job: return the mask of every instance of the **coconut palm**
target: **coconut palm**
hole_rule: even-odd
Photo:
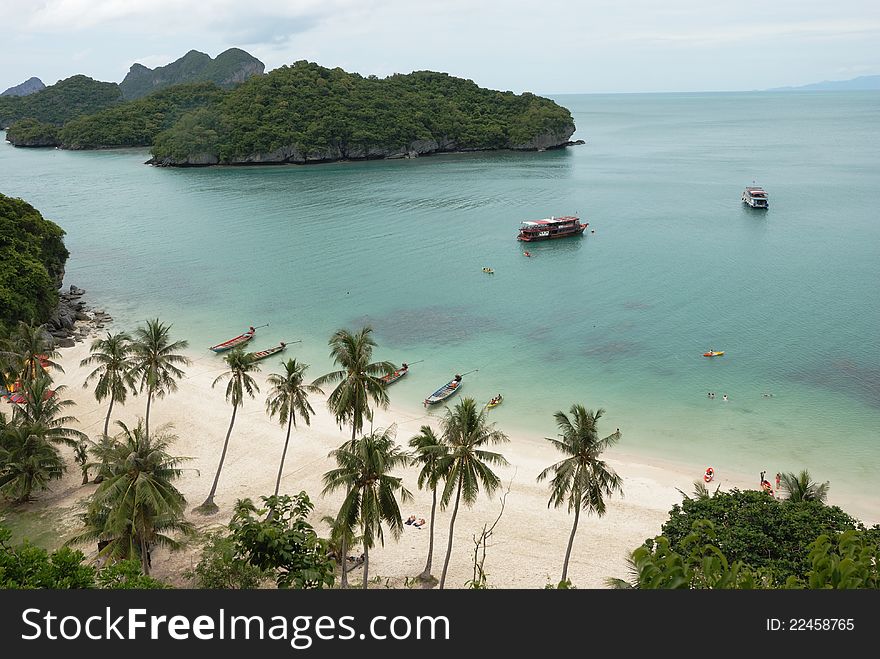
[[[31,494],[36,490],[47,489],[49,481],[62,478],[64,468],[63,461],[57,449],[42,436],[40,428],[35,429],[28,424],[10,425],[4,427],[2,440],[0,444],[0,492],[12,499],[14,503],[22,503],[31,499]]]
[[[47,374],[48,369],[54,369],[63,372],[62,367],[54,361],[60,354],[54,349],[52,339],[43,326],[19,321],[18,325],[9,338],[5,341],[0,354],[7,368],[24,382],[36,379],[39,375]]]
[[[66,426],[77,421],[75,417],[63,414],[65,409],[74,405],[73,401],[62,397],[66,389],[65,385],[58,385],[53,390],[50,377],[43,372],[31,380],[24,380],[20,391],[25,401],[15,407],[12,421],[28,427],[31,432],[54,444],[63,444],[73,447],[79,442],[87,438],[83,432]]]
[[[327,404],[340,425],[350,424],[352,429],[352,441],[363,429],[365,419],[372,421],[373,415],[370,402],[385,409],[388,405],[389,401],[384,382],[380,378],[394,371],[394,365],[387,361],[370,363],[372,352],[376,344],[371,335],[373,330],[368,325],[353,334],[344,329],[337,330],[329,341],[330,355],[334,362],[341,367],[316,379],[312,384],[319,386],[331,383],[339,383],[328,397]]]
[[[807,470],[802,470],[798,475],[792,472],[780,474],[780,488],[788,493],[788,500],[793,502],[808,501],[818,501],[824,504],[830,486],[830,482],[818,483],[811,480],[811,476]]]
[[[225,379],[229,380],[225,392],[225,399],[233,405],[231,418],[217,470],[210,492],[206,499],[200,506],[195,511],[206,515],[216,513],[219,509],[214,502],[214,498],[225,459],[238,408],[243,404],[245,393],[252,399],[259,388],[250,374],[260,371],[259,367],[250,354],[244,352],[243,347],[239,346],[228,352],[225,358],[228,370],[217,377],[212,384],[212,388]]]
[[[175,391],[177,387],[176,380],[182,378],[184,373],[178,366],[189,365],[191,360],[176,352],[188,348],[188,342],[184,340],[172,342],[170,336],[171,325],[167,325],[156,319],[146,321],[144,325],[136,329],[134,339],[131,345],[132,363],[132,376],[139,380],[140,391],[147,391],[146,414],[144,420],[145,433],[149,435],[149,420],[151,403],[154,397],[162,398],[167,393]]]
[[[292,427],[296,427],[296,414],[298,413],[307,426],[310,425],[310,416],[314,411],[308,400],[308,393],[324,394],[322,390],[314,385],[304,383],[304,373],[309,368],[307,364],[298,363],[294,358],[282,363],[284,374],[270,374],[266,380],[272,387],[266,403],[267,412],[271,418],[277,416],[281,425],[287,424],[287,431],[276,483],[274,494],[278,495]]]
[[[129,390],[135,391],[137,386],[130,367],[130,358],[132,349],[130,336],[124,332],[113,334],[107,332],[107,339],[96,339],[90,347],[90,356],[80,362],[80,366],[96,365],[95,369],[88,375],[83,385],[84,389],[94,378],[96,382],[95,397],[99,403],[107,397],[110,402],[105,420],[103,434],[107,436],[109,424],[114,403],[125,404]]]
[[[415,451],[412,461],[413,466],[422,465],[418,477],[418,488],[423,489],[430,489],[432,493],[432,505],[430,519],[429,547],[425,568],[420,576],[423,581],[433,580],[431,575],[434,545],[434,533],[437,504],[437,490],[442,480],[446,477],[448,468],[451,463],[446,458],[448,454],[448,448],[435,434],[431,426],[423,425],[420,429],[420,433],[410,439],[409,444]]]
[[[560,410],[554,414],[560,432],[559,439],[546,438],[556,449],[565,455],[564,459],[543,470],[537,477],[539,483],[552,474],[550,485],[551,494],[548,506],[558,507],[566,503],[570,512],[574,511],[574,519],[565,556],[560,583],[566,582],[570,557],[581,510],[601,516],[606,512],[605,496],[610,496],[615,492],[622,493],[622,480],[610,466],[600,458],[602,452],[620,440],[620,430],[600,440],[597,433],[597,421],[604,415],[604,409],[599,409],[594,413],[585,409],[583,405],[575,404],[570,408],[570,417]]]
[[[152,436],[148,435],[144,426],[140,420],[136,428],[130,430],[123,422],[117,422],[122,431],[116,438],[116,451],[109,465],[109,474],[92,496],[87,512],[81,517],[86,525],[68,544],[98,541],[102,548],[98,554],[117,560],[138,557],[145,575],[150,573],[150,549],[157,545],[175,549],[180,547],[180,543],[168,534],[176,531],[187,535],[194,532],[194,526],[184,519],[186,500],[171,482],[182,474],[179,465],[190,458],[170,456],[167,450],[170,444],[176,438],[160,429]]]
[[[80,466],[82,477],[82,484],[84,485],[89,482],[89,478],[88,474],[90,466],[89,461],[89,446],[88,441],[82,439],[74,448],[74,460],[76,464]]]
[[[384,546],[383,523],[387,525],[395,540],[403,530],[397,495],[404,502],[412,499],[411,493],[402,485],[402,478],[390,475],[391,470],[408,465],[411,458],[394,441],[395,429],[393,425],[385,430],[378,430],[357,439],[345,442],[340,448],[333,451],[328,456],[336,459],[338,467],[324,474],[324,495],[343,488],[346,494],[337,517],[340,524],[349,529],[360,528],[364,553],[363,589],[368,587],[369,551],[377,539]],[[347,586],[346,569],[342,570],[343,587]],[[346,556],[346,548],[343,544],[342,555]]]
[[[442,421],[442,438],[450,453],[441,460],[440,469],[445,472],[445,483],[440,503],[445,508],[455,494],[455,501],[450,520],[448,544],[439,586],[444,588],[453,545],[454,527],[461,499],[469,507],[475,502],[481,487],[487,495],[491,495],[500,485],[500,478],[491,470],[490,465],[508,465],[507,461],[501,454],[484,450],[488,446],[508,441],[508,437],[488,421],[485,408],[480,408],[472,398],[464,398],[452,409],[447,408],[446,415]]]

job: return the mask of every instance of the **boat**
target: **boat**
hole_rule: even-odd
[[[224,352],[244,344],[252,339],[255,334],[255,328],[250,326],[249,330],[231,339],[213,346],[209,348],[216,353]]]
[[[767,209],[769,206],[768,196],[765,190],[759,186],[754,185],[752,186],[747,186],[742,194],[741,201],[753,208]]]
[[[705,357],[713,357],[722,356],[726,353],[723,351],[708,351],[703,353],[704,358]]]
[[[490,400],[486,405],[487,409],[491,409],[500,405],[503,401],[503,395],[499,394]]]
[[[287,344],[282,341],[279,345],[268,349],[256,352],[248,353],[252,361],[259,361],[281,352],[285,349]]]
[[[462,375],[456,375],[453,379],[438,389],[425,399],[424,404],[427,408],[428,405],[439,403],[448,398],[458,391],[461,387]]]
[[[490,274],[494,274],[494,269],[493,269],[489,267],[483,267],[482,270],[485,273]]]
[[[407,374],[409,368],[408,364],[404,362],[401,367],[397,369],[391,373],[386,375],[379,378],[386,386],[391,384],[395,382],[400,379]]]
[[[517,240],[528,242],[560,238],[577,235],[582,235],[585,229],[589,226],[589,222],[581,223],[577,216],[569,216],[557,217],[553,216],[545,219],[522,221]]]

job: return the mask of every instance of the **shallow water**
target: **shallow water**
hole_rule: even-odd
[[[626,451],[749,473],[807,468],[838,491],[880,493],[878,433],[880,426],[880,295],[880,227],[876,220],[880,199],[880,94],[848,92],[560,96],[588,144],[561,151],[448,155],[407,160],[303,166],[170,170],[145,166],[146,151],[73,152],[0,148],[0,192],[25,198],[68,231],[68,282],[83,287],[125,327],[158,314],[197,349],[227,339],[253,324],[272,323],[252,343],[257,350],[282,340],[304,339],[285,353],[308,361],[315,376],[329,369],[326,340],[337,327],[372,323],[380,346],[376,357],[418,363],[391,391],[394,403],[414,407],[456,372],[479,371],[465,376],[462,392],[484,402],[501,391],[505,403],[490,413],[502,428],[518,428],[539,437],[555,434],[552,413],[576,402],[607,410],[602,429],[622,429]],[[579,212],[595,231],[583,237],[528,245],[534,258],[524,258],[515,237],[520,220]],[[741,189],[755,180],[771,194],[769,211],[751,210],[740,203]],[[727,353],[711,360],[700,355],[710,347]]]

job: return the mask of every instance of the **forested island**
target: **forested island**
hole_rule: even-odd
[[[177,62],[148,73],[133,66],[122,87],[77,75],[29,96],[0,98],[0,127],[9,126],[6,139],[16,146],[56,146],[67,149],[96,149],[126,147],[152,147],[151,163],[162,166],[187,166],[300,163],[407,157],[436,153],[503,149],[539,150],[567,146],[575,128],[570,112],[551,100],[529,93],[517,94],[481,88],[472,81],[430,71],[396,74],[382,79],[300,61],[262,75],[256,75],[252,58],[241,50],[244,60],[233,52],[243,69],[230,66],[218,70],[221,56],[214,60],[193,51]],[[123,99],[126,81],[132,84],[132,71],[141,91],[150,84],[161,89],[132,101]],[[184,78],[187,70],[190,77],[214,76],[212,80],[162,86],[169,81]],[[242,81],[231,89],[218,86],[216,78],[230,77]],[[138,93],[129,84],[128,95]],[[181,65],[189,57],[191,67]]]

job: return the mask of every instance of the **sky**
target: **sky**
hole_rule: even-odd
[[[577,93],[752,90],[880,74],[880,0],[387,0],[89,0],[0,0],[0,91],[36,75],[47,85],[80,72],[99,80],[120,82],[135,61],[151,68],[172,62],[193,48],[213,56],[230,47],[241,47],[264,62],[267,70],[302,59],[367,75],[386,75],[427,69],[447,72],[489,88],[543,94]]]

